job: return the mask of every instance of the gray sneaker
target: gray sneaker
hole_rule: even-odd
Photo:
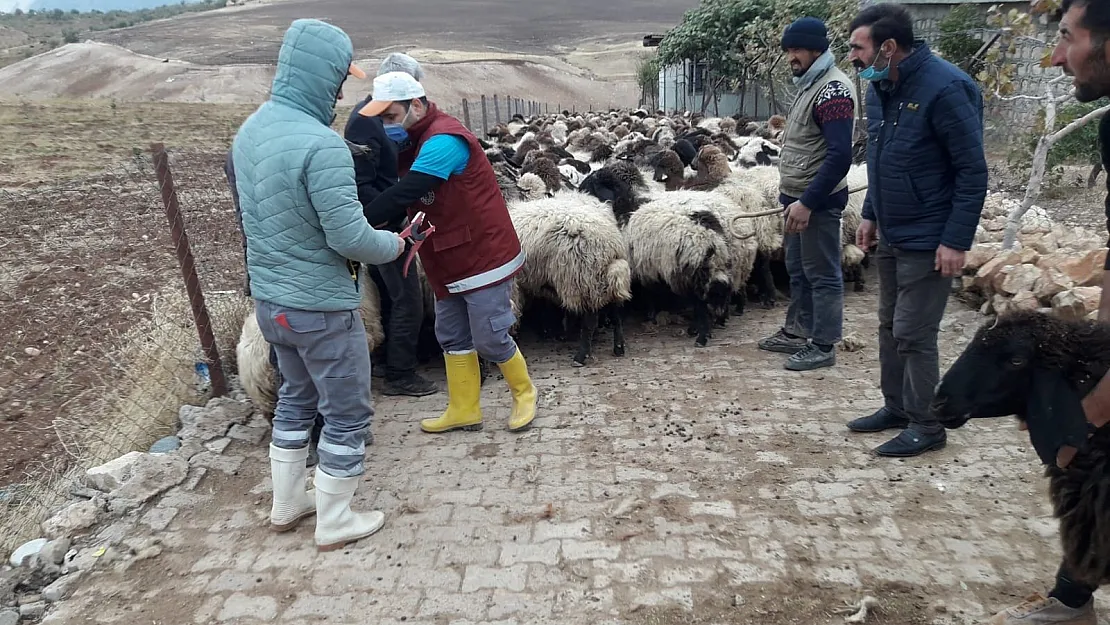
[[[806,348],[808,344],[807,339],[800,337],[788,337],[781,328],[775,334],[758,342],[759,349],[767,351],[790,354],[792,355]]]
[[[1077,609],[1067,607],[1055,598],[1044,598],[1038,594],[1030,597],[1023,603],[1017,606],[1011,607],[997,614],[988,623],[992,625],[1097,625],[1097,618],[1093,605],[1093,599],[1081,608]]]
[[[785,369],[793,371],[806,371],[835,365],[836,359],[835,348],[826,353],[813,344],[809,344],[803,349],[795,353],[788,358],[784,366]]]

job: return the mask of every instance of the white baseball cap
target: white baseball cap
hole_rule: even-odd
[[[423,86],[411,75],[402,71],[395,71],[379,75],[373,81],[372,100],[359,110],[360,115],[371,117],[377,116],[384,112],[393,102],[406,101],[426,96]]]

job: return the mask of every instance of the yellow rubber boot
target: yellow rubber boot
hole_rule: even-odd
[[[474,430],[482,430],[482,417],[480,405],[480,393],[481,385],[479,364],[477,352],[473,350],[462,354],[444,353],[448,388],[448,406],[445,412],[438,418],[422,420],[420,424],[423,431],[431,433],[439,433],[457,429]]]
[[[523,356],[518,348],[512,358],[499,366],[512,392],[513,400],[513,406],[509,424],[509,431],[518,431],[528,428],[531,424],[535,417],[537,401],[537,391],[529,376],[526,363]]]

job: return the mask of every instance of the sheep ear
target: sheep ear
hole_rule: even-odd
[[[1043,464],[1055,466],[1059,449],[1066,445],[1080,450],[1087,440],[1089,428],[1079,394],[1069,383],[1061,372],[1054,370],[1038,369],[1034,372],[1031,392],[1024,416],[1032,444]]]

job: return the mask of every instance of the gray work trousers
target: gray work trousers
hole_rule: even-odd
[[[419,277],[414,264],[410,266],[408,277],[402,275],[406,254],[389,263],[375,266],[385,285],[385,291],[382,295],[390,298],[391,306],[385,342],[385,376],[387,380],[397,380],[415,373],[417,366],[417,347],[424,313],[423,298]]]
[[[925,435],[939,432],[944,429],[929,410],[939,378],[938,332],[951,289],[952,279],[943,277],[935,268],[936,251],[913,251],[897,249],[880,242],[876,255],[879,277],[880,297],[878,314],[880,325],[879,340],[882,390],[887,408],[909,419],[913,429]]]
[[[516,321],[509,302],[513,280],[511,279],[502,283],[462,294],[452,295],[436,302],[436,316],[435,327],[436,335],[442,349],[446,352],[464,352],[476,350],[479,355],[487,360],[498,364],[506,362],[513,357],[518,347],[508,331]]]
[[[317,448],[320,466],[334,477],[349,477],[364,474],[365,434],[373,414],[370,392],[371,378],[369,350],[364,326],[358,310],[326,312],[292,309],[256,299],[256,317],[263,335],[275,351],[282,380],[273,420],[272,441],[275,446],[287,449],[307,447],[318,412],[324,422]]]

